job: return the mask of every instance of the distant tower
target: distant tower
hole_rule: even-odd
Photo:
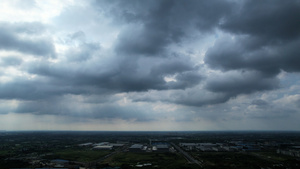
[[[149,139],[150,141],[150,147],[152,144],[151,143],[151,139]]]

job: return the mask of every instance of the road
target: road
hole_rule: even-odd
[[[174,146],[174,148],[180,152],[180,153],[184,155],[184,156],[190,163],[194,163],[202,167],[201,163],[195,159],[189,154],[181,149],[180,147],[173,143],[170,144],[173,146]]]
[[[89,162],[85,163],[85,166],[88,168],[95,166],[96,166],[96,164],[101,162],[115,154],[122,152],[127,149],[128,149],[128,146],[125,145],[123,148],[118,149],[103,157],[101,157],[101,158],[94,161]]]

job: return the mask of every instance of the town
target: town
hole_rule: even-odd
[[[37,131],[15,132],[0,131],[0,165],[2,169],[20,168],[34,169],[47,168],[90,169],[96,169],[159,168],[187,168],[191,169],[202,168],[269,168],[281,169],[286,168],[299,168],[300,164],[300,132],[235,131],[221,131],[193,132],[189,131],[183,132],[135,132],[131,131],[125,132],[116,132],[104,131],[100,132],[92,131]]]

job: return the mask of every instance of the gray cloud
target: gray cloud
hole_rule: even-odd
[[[105,103],[107,104],[92,103],[94,104],[78,102],[78,100],[71,99],[67,97],[54,97],[49,99],[44,100],[32,101],[27,101],[21,102],[18,106],[14,111],[18,113],[29,113],[37,115],[54,115],[71,117],[75,117],[85,119],[91,119],[89,118],[98,119],[104,119],[108,120],[119,119],[137,121],[151,121],[156,118],[151,117],[151,113],[141,112],[140,108],[129,106],[120,106],[115,103]],[[73,104],[77,102],[78,104]]]
[[[231,12],[233,4],[227,1],[215,1],[211,2],[203,1],[189,1],[188,3],[180,1],[148,1],[146,3],[133,0],[131,3],[119,1],[116,4],[122,6],[122,11],[115,11],[121,8],[112,8],[113,12],[116,13],[115,16],[129,22],[137,23],[119,35],[119,40],[116,47],[117,52],[120,52],[128,54],[140,54],[150,56],[157,56],[164,57],[163,52],[168,45],[174,43],[180,43],[182,38],[189,36],[192,31],[199,31],[203,33],[211,32],[215,28],[222,18],[223,15]],[[112,4],[115,5],[116,2]]]
[[[69,37],[73,40],[77,40],[77,39],[81,41],[85,41],[86,37],[85,33],[82,31],[78,31],[74,33],[69,35]]]
[[[95,91],[99,89],[109,90],[111,93],[155,90],[184,89],[197,86],[204,77],[198,73],[198,68],[193,64],[169,55],[164,49],[171,43],[181,43],[181,38],[187,38],[189,31],[199,31],[205,33],[210,33],[217,28],[237,34],[236,40],[223,39],[216,42],[215,46],[206,53],[205,62],[210,65],[213,69],[218,68],[226,71],[233,70],[240,70],[247,71],[243,75],[223,76],[217,78],[208,78],[205,88],[211,92],[220,93],[219,97],[214,97],[210,99],[190,102],[192,101],[187,99],[172,101],[188,105],[200,105],[222,103],[240,94],[248,94],[259,91],[277,89],[279,81],[273,77],[278,74],[281,69],[298,69],[297,65],[291,66],[289,65],[296,62],[290,62],[291,58],[296,58],[298,52],[293,50],[297,44],[297,40],[282,46],[277,43],[272,43],[268,41],[259,34],[260,26],[255,30],[238,27],[245,21],[235,17],[236,12],[241,12],[241,17],[250,18],[248,23],[261,15],[255,13],[248,17],[246,12],[254,10],[255,3],[247,6],[248,1],[239,4],[228,1],[215,1],[211,3],[204,1],[193,1],[184,4],[180,1],[148,1],[144,4],[138,1],[127,2],[118,1],[114,2],[105,2],[106,12],[113,13],[114,21],[123,21],[123,25],[131,25],[126,29],[121,31],[115,48],[119,56],[113,57],[108,67],[114,68],[101,72],[103,64],[97,63],[87,70],[82,71],[81,68],[88,66],[88,64],[67,69],[63,65],[44,63],[32,65],[29,70],[32,73],[49,77],[61,84],[71,86],[84,86]],[[82,30],[70,35],[72,40],[79,40],[81,44],[78,49],[71,49],[66,54],[67,60],[82,62],[97,56],[94,52],[99,52],[98,44],[85,42],[85,35]],[[130,56],[138,54],[168,58],[161,63],[149,62],[148,71],[138,72],[144,65],[139,63],[140,57]],[[289,3],[283,10],[276,4],[271,13],[280,9],[282,14],[288,9]],[[164,78],[172,75],[176,80],[167,82]],[[287,51],[291,53],[290,58],[279,55]],[[233,10],[241,5],[241,11]],[[263,15],[264,20],[272,19]],[[119,6],[123,6],[122,10],[117,10]],[[279,48],[274,51],[274,45]],[[211,13],[213,7],[216,12]],[[96,58],[95,62],[102,62]],[[251,71],[258,71],[258,73],[251,73]],[[262,49],[258,46],[267,46]],[[295,22],[292,18],[289,22]],[[281,65],[286,62],[286,66]]]
[[[28,82],[18,79],[17,82],[13,83],[12,82],[2,83],[0,85],[0,97],[3,99],[29,99],[34,97],[38,97],[36,96],[43,93],[36,94],[37,89],[37,86],[33,85],[35,84],[29,81]]]
[[[182,105],[200,107],[209,105],[213,105],[223,103],[229,100],[231,98],[225,94],[217,94],[217,95],[210,93],[207,95],[200,92],[195,91],[195,93],[188,95],[184,95],[180,97],[176,97],[173,99],[171,99],[171,103],[181,104]]]
[[[14,56],[9,56],[7,57],[3,57],[0,61],[0,65],[4,67],[7,66],[16,66],[20,65],[23,61],[21,58]]]
[[[173,59],[168,62],[163,61],[161,64],[151,63],[138,63],[135,58],[129,59],[119,62],[110,62],[105,65],[99,60],[92,60],[89,62],[78,64],[71,68],[66,68],[66,63],[57,64],[53,64],[46,61],[39,62],[28,65],[28,71],[33,74],[41,75],[45,77],[48,77],[62,85],[84,87],[91,89],[91,91],[95,92],[99,89],[103,93],[103,89],[113,93],[118,92],[128,92],[139,91],[156,90],[179,89],[185,89],[199,84],[204,77],[198,73],[198,68],[191,62],[183,61],[179,59]],[[168,82],[163,78],[168,76],[174,76],[176,81]],[[142,72],[138,70],[144,68],[145,64],[150,64],[149,70]],[[110,67],[113,69],[103,69],[104,66]],[[112,61],[118,58],[112,57]],[[88,58],[89,53],[86,53]],[[96,62],[95,64],[90,64]],[[87,70],[87,66],[89,66]]]
[[[281,87],[287,90],[293,84],[298,84],[297,75],[282,87],[284,73],[299,72],[300,21],[298,22],[300,15],[299,1],[267,1],[260,2],[245,0],[241,1],[225,0],[206,1],[150,0],[108,1],[88,1],[76,2],[62,11],[46,25],[38,22],[0,22],[0,46],[1,52],[0,65],[5,72],[0,72],[0,78],[6,81],[0,81],[0,99],[21,101],[14,113],[49,114],[82,118],[109,119],[117,119],[143,121],[158,120],[153,115],[158,108],[153,108],[160,104],[182,108],[171,111],[161,116],[185,121],[201,117],[212,120],[254,118],[269,119],[274,111],[278,118],[284,116],[285,109],[291,116],[299,110],[299,99],[295,101],[295,105],[291,108],[274,104],[274,100],[267,97],[260,97],[261,94],[276,93]],[[4,52],[17,51],[17,56],[11,56]],[[243,103],[238,102],[243,97],[249,98]],[[33,58],[26,58],[27,54],[37,56]],[[23,77],[18,75],[14,72],[22,72]],[[13,111],[11,107],[3,111]],[[39,5],[32,1],[32,5]],[[129,101],[123,103],[122,99]],[[284,96],[277,93],[278,97]],[[235,115],[240,111],[240,115]]]
[[[225,93],[232,97],[241,94],[247,94],[252,93],[257,91],[270,90],[275,89],[279,87],[279,83],[278,79],[272,78],[267,78],[265,77],[259,73],[255,72],[249,72],[251,73],[244,72],[246,73],[231,73],[220,76],[217,76],[212,78],[207,81],[206,88],[207,89],[213,92],[216,92]]]
[[[100,45],[96,43],[83,43],[79,45],[75,47],[74,47],[67,52],[66,55],[67,59],[70,61],[74,61],[78,62],[85,61],[91,58],[94,54],[96,51],[97,53],[100,48]]]
[[[39,56],[48,57],[55,57],[55,51],[54,46],[50,40],[49,39],[41,38],[34,38],[27,36],[22,36],[19,34],[23,34],[33,36],[33,34],[40,34],[42,29],[45,27],[39,23],[27,23],[11,24],[3,23],[4,22],[0,23],[0,49],[4,50],[13,51],[18,51],[22,53],[31,54]]]
[[[223,103],[229,100],[231,98],[227,95],[222,93],[217,93],[204,90],[198,87],[193,87],[195,88],[191,88],[184,90],[160,91],[155,92],[153,91],[149,93],[133,93],[129,95],[130,99],[131,99],[135,102],[154,102],[152,103],[162,102],[176,104],[181,104],[179,105],[198,107]]]
[[[28,34],[33,35],[37,34],[37,35],[42,33],[46,31],[47,27],[47,26],[39,22],[22,22],[12,23],[4,22],[0,22],[0,28],[4,30],[10,31],[14,33],[21,34]]]
[[[195,87],[187,89],[183,91],[174,91],[169,94],[161,94],[164,96],[157,95],[153,96],[149,95],[133,95],[132,98],[134,101],[141,102],[155,102],[159,101],[191,106],[201,107],[201,106],[218,104],[227,102],[229,100],[235,98],[240,95],[244,94],[245,95],[257,92],[268,91],[279,88],[279,80],[276,78],[267,78],[259,72],[228,72],[230,73],[212,75],[205,78],[205,80],[203,88]]]
[[[300,26],[297,18],[300,16],[300,5],[299,1],[265,1],[261,3],[245,0],[241,5],[239,10],[235,10],[231,15],[227,15],[220,25],[220,29],[230,32],[233,37],[223,37],[216,42],[215,45],[206,52],[205,63],[213,69],[217,69],[223,71],[231,71],[233,70],[243,72],[243,77],[229,77],[223,76],[217,79],[208,82],[206,88],[210,91],[227,94],[229,98],[242,94],[248,94],[256,92],[275,89],[279,87],[279,80],[275,78],[281,71],[292,72],[300,72],[299,61],[299,50],[297,49],[300,44],[299,32]],[[258,72],[253,74],[250,72]]]
[[[300,44],[300,40],[297,40],[276,45],[261,45],[261,47],[257,49],[249,49],[249,43],[248,43],[251,39],[246,38],[241,38],[237,37],[236,40],[227,39],[217,42],[213,48],[209,49],[207,53],[205,58],[205,62],[213,68],[215,68],[227,71],[230,70],[256,70],[269,76],[275,76],[282,70],[290,72],[300,72],[300,67],[297,63],[299,62],[299,50],[297,49]]]
[[[299,30],[300,28],[300,24],[298,21],[300,14],[299,10],[300,8],[300,2],[297,0],[282,1],[278,0],[268,0],[261,2],[250,0],[246,0],[241,3],[239,9],[235,10],[232,14],[225,17],[224,22],[220,26],[227,31],[231,32],[235,34],[244,34],[258,37],[264,39],[268,39],[269,42],[283,41],[286,40],[297,39],[300,34]]]
[[[258,99],[254,100],[250,103],[253,105],[255,105],[261,107],[267,106],[269,103],[266,101],[261,99]]]
[[[240,4],[240,9],[235,11],[232,15],[228,15],[220,25],[220,28],[235,35],[235,39],[228,38],[220,40],[207,52],[205,60],[212,68],[220,68],[224,70],[244,69],[257,70],[269,75],[275,76],[282,70],[294,72],[293,71],[299,72],[300,68],[299,65],[294,63],[299,62],[299,52],[297,49],[299,45],[300,37],[300,23],[297,21],[300,16],[300,5],[299,1],[265,1],[261,3],[254,1],[247,0]]]
[[[173,81],[167,83],[169,87],[167,88],[174,89],[183,89],[193,87],[199,84],[204,78],[204,76],[197,72],[193,71],[188,71],[176,75],[175,77],[176,81],[175,82]]]

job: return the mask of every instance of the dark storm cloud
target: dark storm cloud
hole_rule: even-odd
[[[206,54],[205,62],[213,68],[220,68],[224,70],[245,69],[259,70],[263,73],[274,76],[278,74],[281,70],[298,72],[300,69],[299,62],[299,52],[298,47],[300,44],[300,24],[299,20],[300,14],[300,1],[265,1],[261,2],[248,0],[241,4],[241,8],[230,15],[228,15],[220,25],[220,28],[235,35],[234,39],[228,38],[217,42]]]
[[[59,29],[79,26],[75,33],[68,34],[64,45],[68,46],[66,51],[61,53],[57,62],[52,62],[44,58],[24,63],[16,58],[7,58],[1,59],[1,65],[22,65],[21,71],[37,76],[32,79],[17,79],[4,83],[0,82],[0,98],[26,100],[30,101],[20,105],[17,112],[33,112],[37,114],[60,114],[64,112],[71,114],[75,107],[69,108],[62,104],[73,103],[65,100],[54,101],[50,99],[69,95],[73,95],[86,97],[92,94],[101,97],[122,92],[134,92],[138,95],[143,92],[148,92],[152,90],[159,91],[156,97],[132,97],[132,101],[139,101],[154,102],[159,101],[196,107],[223,103],[242,94],[249,94],[262,91],[269,91],[279,87],[279,81],[276,77],[281,70],[292,72],[300,72],[299,50],[300,42],[299,1],[230,1],[218,0],[210,1],[150,0],[144,1],[133,0],[129,1],[95,1],[92,8],[112,20],[111,27],[120,27],[116,41],[112,44],[112,49],[102,49],[100,41],[90,42],[81,28],[87,27],[91,24],[102,24],[101,20],[86,16],[94,16],[94,11],[90,10],[85,16],[86,9],[79,6],[73,9],[69,8],[62,12],[60,16],[55,19]],[[46,26],[39,23],[18,23],[14,24],[0,23],[0,49],[7,51],[17,51],[21,53],[50,57],[56,57],[55,48],[51,41],[40,36],[46,31]],[[195,64],[191,59],[191,55],[171,55],[179,51],[173,50],[177,46],[183,45],[179,50],[186,50],[184,40],[188,39],[192,41],[196,33],[205,36],[210,36],[220,31],[221,37],[216,37],[214,45],[205,54],[205,63],[200,65],[201,59]],[[98,105],[89,109],[90,117],[94,116],[98,118],[110,118],[119,117],[125,119],[136,118],[140,121],[151,118],[140,113],[133,109],[124,110],[120,107]],[[211,70],[200,72],[201,66],[205,67],[206,63],[210,68],[221,70],[219,75],[212,74],[207,77],[203,74]],[[95,103],[107,103],[101,98],[95,98]],[[73,18],[77,12],[83,15],[78,18]],[[253,101],[252,105],[260,105],[259,101]],[[167,96],[163,96],[163,92],[171,93]],[[78,116],[84,116],[78,111]],[[96,32],[100,34],[106,32]]]
[[[168,75],[168,74],[172,75],[172,74],[181,72],[186,71],[190,71],[194,69],[191,64],[192,63],[185,62],[187,63],[180,61],[182,60],[172,60],[168,61],[167,59],[167,61],[161,64],[153,66],[151,70],[151,74],[156,75],[160,75],[158,74],[164,75]]]
[[[178,74],[174,77],[176,81],[171,81],[167,83],[169,87],[167,88],[174,89],[183,89],[193,87],[199,84],[204,78],[205,77],[197,72],[189,71],[187,72],[185,72]]]
[[[275,76],[282,70],[289,72],[300,72],[300,67],[298,63],[300,62],[300,53],[298,47],[300,44],[300,39],[277,44],[275,45],[270,45],[262,44],[259,48],[255,49],[249,48],[249,44],[248,42],[252,40],[248,38],[240,38],[238,37],[234,40],[227,38],[228,39],[218,41],[213,48],[209,49],[206,54],[205,62],[213,68],[216,68],[227,71],[240,69],[241,70],[255,70],[259,71],[264,74],[270,76]]]
[[[236,73],[226,75],[218,76],[215,77],[208,80],[206,85],[206,89],[213,92],[222,93],[226,94],[229,98],[234,97],[240,94],[248,94],[259,91],[270,90],[277,88],[278,88],[279,84],[279,80],[275,78],[269,78],[265,77],[259,73],[255,72],[248,73],[244,72],[246,73],[234,74]]]
[[[43,93],[38,94],[36,93],[37,89],[37,86],[34,85],[34,82],[26,81],[28,82],[18,79],[17,82],[13,83],[12,82],[2,83],[0,85],[0,98],[3,99],[23,99],[27,100],[28,99],[30,100],[37,97]]]
[[[82,87],[78,86],[66,85],[67,84],[62,85],[54,81],[48,81],[52,79],[38,78],[33,79],[21,78],[15,78],[14,81],[4,82],[5,83],[0,83],[0,99],[7,99],[28,100],[37,100],[51,98],[57,96],[62,96],[66,94],[73,94],[77,95],[82,94],[86,94],[90,93],[89,89]]]
[[[300,24],[299,20],[300,14],[300,0],[289,0],[285,1],[277,0],[269,0],[261,1],[249,0],[245,0],[241,5],[240,9],[236,9],[232,14],[226,17],[224,23],[221,24],[221,28],[227,31],[231,32],[235,34],[244,34],[252,36],[256,36],[263,39],[267,39],[271,42],[281,41],[285,40],[296,39],[300,36]]]
[[[43,32],[44,26],[39,23],[26,23],[10,24],[1,22],[0,25],[0,48],[1,50],[12,51],[17,51],[23,53],[46,57],[55,57],[55,51],[54,46],[50,40],[44,38],[34,37],[34,35],[38,35]],[[26,35],[28,36],[22,36],[22,34]]]
[[[265,75],[269,75],[273,76],[281,72],[276,63],[280,59],[274,56],[274,52],[270,51],[270,48],[264,48],[256,50],[252,50],[246,47],[243,42],[245,42],[244,38],[240,38],[234,39],[226,38],[220,40],[211,48],[207,52],[205,58],[205,62],[211,67],[216,69],[220,69],[225,71],[241,69],[239,70],[258,70],[265,74]]]
[[[150,95],[132,95],[132,100],[138,102],[155,102],[159,101],[191,106],[199,107],[207,105],[211,105],[223,103],[242,94],[249,94],[262,91],[269,91],[275,89],[279,87],[279,79],[271,77],[269,78],[258,72],[229,72],[224,74],[208,76],[205,80],[205,84],[203,89],[199,88],[190,88],[183,91],[174,91],[170,94],[159,96],[159,95],[154,97]]]
[[[217,95],[205,99],[195,98],[194,102],[190,99],[177,99],[170,102],[200,106],[208,104],[215,104],[224,102],[241,94],[249,94],[255,92],[276,89],[279,85],[279,81],[275,77],[282,69],[288,71],[298,71],[299,54],[296,47],[299,43],[297,39],[298,29],[291,28],[287,30],[291,25],[298,26],[296,22],[298,2],[276,2],[264,1],[261,5],[253,1],[244,1],[236,3],[229,1],[191,1],[187,3],[182,1],[132,1],[128,2],[120,1],[113,1],[101,2],[97,1],[96,4],[101,4],[99,8],[111,14],[116,24],[121,23],[128,26],[120,32],[115,49],[118,56],[109,65],[112,69],[101,71],[103,65],[99,64],[88,69],[79,70],[83,67],[78,67],[67,69],[60,65],[49,65],[45,63],[39,66],[33,65],[30,69],[31,73],[50,77],[61,84],[71,86],[84,86],[95,90],[102,89],[112,92],[126,92],[156,90],[183,89],[193,87],[203,81],[203,76],[198,73],[199,69],[191,63],[171,57],[165,49],[169,45],[175,43],[181,43],[182,38],[188,38],[192,32],[198,31],[204,34],[214,33],[215,28],[231,33],[235,38],[227,38],[217,39],[215,45],[207,51],[204,62],[214,69],[220,69],[224,71],[237,70],[245,73],[221,76],[217,78],[209,78],[204,88]],[[94,51],[98,51],[97,45],[90,43],[82,43],[78,49],[70,50],[66,55],[69,60],[84,61],[90,59]],[[145,65],[138,65],[138,58],[131,55],[142,55],[169,58],[158,64],[149,62],[150,67],[148,72],[138,72]],[[85,35],[83,31],[79,31],[69,36],[74,39],[84,41]],[[164,77],[171,77],[175,79],[166,83]],[[282,23],[276,19],[291,17]],[[273,15],[279,17],[274,20]]]
[[[264,1],[262,2],[246,0],[239,4],[240,6],[231,14],[226,16],[219,26],[220,29],[229,33],[231,35],[217,39],[216,44],[206,52],[205,59],[205,63],[209,65],[212,69],[218,69],[225,72],[234,70],[240,72],[245,75],[238,77],[228,77],[224,76],[207,82],[206,88],[213,92],[222,93],[227,94],[229,98],[234,97],[240,94],[249,94],[255,92],[275,89],[279,87],[279,82],[276,76],[283,70],[289,72],[300,72],[300,67],[298,63],[300,63],[300,53],[298,49],[300,44],[300,24],[299,20],[300,14],[300,1]],[[258,72],[254,74],[250,72]]]
[[[194,31],[199,31],[202,33],[206,33],[211,32],[220,21],[224,14],[231,12],[233,4],[227,1],[171,1],[172,0],[162,1],[139,1],[133,0],[128,2],[118,1],[113,3],[113,5],[119,5],[121,8],[111,8],[112,12],[118,20],[125,20],[126,23],[131,22],[135,24],[131,27],[119,35],[119,40],[115,51],[128,54],[140,54],[150,56],[156,56],[164,57],[163,52],[168,45],[174,43],[180,43],[182,39],[189,36]]]
[[[66,65],[73,65],[71,64],[53,64],[46,61],[38,62],[28,65],[28,70],[30,73],[40,75],[46,77],[51,78],[53,83],[59,84],[64,86],[85,87],[94,92],[106,90],[113,93],[118,92],[126,92],[156,90],[179,89],[185,89],[199,84],[203,78],[198,71],[198,67],[195,67],[192,62],[184,62],[180,60],[171,60],[168,62],[164,62],[160,64],[154,64],[149,71],[144,73],[137,70],[139,67],[143,68],[143,64],[139,65],[132,60],[128,60],[120,62],[113,62],[106,66],[113,68],[102,70],[103,64],[99,63],[89,67],[88,70],[83,64],[78,64],[71,68]],[[164,78],[169,76],[174,76],[175,81],[171,82],[167,82]]]

